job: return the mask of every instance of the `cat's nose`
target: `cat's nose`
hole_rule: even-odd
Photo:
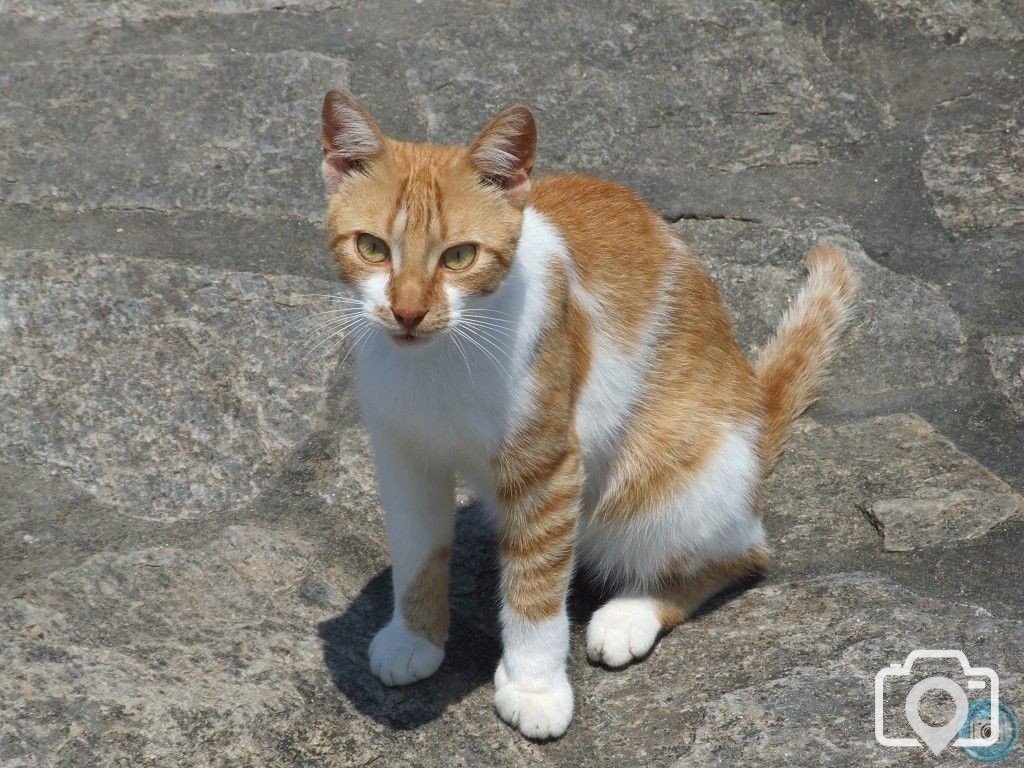
[[[401,307],[396,307],[391,310],[397,322],[409,333],[420,324],[427,314],[427,310],[422,310],[418,308],[412,309]]]

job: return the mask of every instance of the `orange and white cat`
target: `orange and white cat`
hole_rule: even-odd
[[[721,589],[762,568],[769,557],[756,501],[759,484],[779,454],[791,421],[809,405],[851,308],[855,280],[840,250],[818,245],[808,254],[809,280],[755,365],[738,348],[716,289],[685,243],[632,192],[613,183],[583,176],[531,177],[536,145],[535,118],[521,105],[501,111],[466,148],[400,142],[386,136],[366,109],[347,93],[331,90],[324,101],[322,130],[330,244],[343,281],[354,291],[338,323],[356,340],[357,398],[372,441],[393,566],[394,613],[369,646],[371,670],[387,685],[405,685],[433,674],[442,662],[449,621],[447,589],[458,476],[496,516],[501,570],[502,657],[495,675],[494,705],[501,718],[530,738],[559,737],[572,719],[573,697],[566,669],[570,639],[565,599],[575,564],[591,569],[613,588],[614,596],[591,617],[585,636],[591,660],[617,668],[648,653],[658,638]]]

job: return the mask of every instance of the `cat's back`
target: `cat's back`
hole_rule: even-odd
[[[663,220],[632,191],[613,182],[580,175],[543,177],[535,182],[528,203],[560,231],[576,273],[574,311],[583,313],[591,333],[592,356],[589,374],[580,399],[585,444],[612,444],[621,424],[646,412],[651,424],[684,423],[695,440],[678,440],[677,452],[684,455],[697,441],[712,440],[719,423],[745,421],[760,409],[760,393],[749,364],[736,343],[728,317],[715,286],[690,249]]]

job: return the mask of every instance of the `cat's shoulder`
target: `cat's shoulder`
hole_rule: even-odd
[[[529,205],[552,219],[584,217],[599,212],[613,216],[617,214],[651,216],[658,216],[634,191],[616,182],[583,174],[540,176],[533,181],[529,198]]]

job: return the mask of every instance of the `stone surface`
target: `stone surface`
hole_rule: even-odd
[[[361,648],[384,613],[373,601],[387,591],[377,580],[361,592],[362,576],[323,566],[299,537],[252,527],[231,527],[207,546],[194,550],[147,548],[122,556],[101,555],[39,581],[21,600],[0,609],[7,644],[0,652],[6,674],[0,679],[1,737],[7,766],[31,765],[44,753],[68,766],[93,765],[101,750],[127,765],[278,765],[282,764],[353,765],[376,759],[391,763],[469,764],[481,760],[517,764],[573,765],[584,749],[598,765],[662,765],[678,757],[686,764],[840,764],[863,752],[873,763],[891,755],[893,765],[916,765],[915,752],[887,753],[872,741],[873,673],[923,643],[966,649],[974,661],[1010,671],[1002,677],[1004,695],[1012,696],[1022,682],[1013,662],[1024,649],[1024,625],[971,608],[919,597],[882,578],[859,573],[756,587],[668,636],[646,663],[615,674],[585,664],[579,636],[575,638],[573,673],[579,693],[577,726],[558,744],[531,745],[495,721],[490,712],[487,678],[496,648],[492,629],[462,614],[487,599],[458,597],[452,656],[436,678],[404,691],[387,690],[372,680]],[[891,710],[893,734],[906,728]]]
[[[774,536],[777,560],[788,566],[805,564],[820,558],[832,558],[837,550],[877,550],[880,544],[887,551],[901,551],[945,545],[980,536],[1008,518],[1024,515],[1024,500],[1012,488],[938,434],[922,419],[913,415],[893,415],[827,427],[807,421],[797,427],[784,461],[767,482],[767,523]],[[826,463],[833,468],[825,477],[814,470]],[[866,519],[878,532],[866,527]],[[850,513],[858,509],[864,517]]]
[[[116,0],[109,2],[102,0],[58,0],[54,1],[24,0],[0,0],[0,14],[7,14],[16,19],[23,18],[45,22],[57,20],[83,22],[116,26],[128,21],[134,22],[169,17],[176,18],[217,14],[237,14],[265,10],[313,10],[334,5],[330,0],[214,0],[201,4],[184,0]]]
[[[1024,40],[1024,15],[1019,4],[1011,0],[994,0],[986,2],[974,2],[970,0],[939,0],[923,3],[918,0],[868,0],[867,5],[882,19],[887,21],[909,19],[920,29],[931,35],[941,37],[947,44],[958,45],[977,39]]]
[[[218,209],[246,214],[264,213],[317,218],[323,207],[318,161],[321,154],[317,130],[319,106],[309,95],[348,85],[347,62],[337,57],[284,50],[266,54],[232,53],[199,56],[141,55],[19,62],[0,72],[6,105],[0,117],[0,200],[16,203],[37,203],[66,208]]]
[[[1024,536],[1024,404],[1021,389],[1024,276],[1021,134],[1024,22],[1017,1],[703,0],[658,3],[510,0],[487,7],[453,1],[354,3],[347,0],[58,0],[0,0],[0,647],[0,763],[6,768],[140,766],[569,765],[922,766],[922,751],[882,749],[872,738],[874,672],[916,648],[951,647],[1000,672],[1004,701],[1023,715],[1024,604],[1018,582]],[[320,224],[318,113],[324,89],[346,85],[367,102],[387,130],[406,140],[465,141],[496,109],[518,100],[534,106],[540,129],[538,170],[592,172],[630,184],[693,243],[719,285],[745,348],[756,355],[801,284],[803,252],[819,238],[846,248],[863,283],[858,311],[823,399],[802,422],[762,497],[774,560],[765,577],[717,598],[640,663],[615,674],[586,663],[580,629],[601,599],[581,577],[572,591],[575,721],[562,741],[534,745],[500,724],[491,710],[491,678],[499,653],[494,542],[481,516],[463,494],[452,580],[453,630],[445,663],[434,678],[402,691],[382,688],[367,669],[366,644],[389,613],[388,555],[369,451],[341,350],[301,357],[332,328],[316,325],[333,273]],[[887,726],[900,730],[901,685],[885,707]],[[969,764],[955,748],[940,763]]]
[[[752,355],[771,337],[790,302],[796,297],[806,277],[802,259],[811,245],[820,240],[836,243],[848,253],[861,285],[856,317],[844,341],[828,388],[836,398],[854,397],[894,390],[955,384],[963,372],[963,348],[966,340],[959,319],[939,292],[932,286],[896,275],[867,258],[859,244],[850,238],[850,229],[839,222],[805,217],[800,220],[774,220],[770,223],[684,220],[676,225],[711,271],[731,313],[739,336]]]
[[[889,552],[900,552],[943,544],[953,540],[975,538],[984,534],[1000,523],[1024,511],[1024,499],[1012,492],[995,493],[975,490],[953,490],[928,488],[924,498],[904,498],[882,499],[871,504],[866,512],[882,537],[884,549]]]
[[[109,256],[75,259],[46,252],[6,252],[0,257],[0,354],[8,363],[0,373],[0,404],[6,415],[0,438],[0,457],[63,476],[122,514],[165,521],[247,504],[280,458],[314,428],[324,398],[328,371],[316,349],[306,358],[295,352],[310,330],[301,320],[319,300],[303,294],[326,291],[328,284],[296,278],[227,273]]]
[[[992,373],[1006,398],[1021,419],[1024,420],[1024,336],[995,336],[985,339],[985,346],[989,354]]]
[[[935,108],[925,135],[927,149],[922,159],[924,181],[935,199],[937,213],[946,225],[955,229],[986,227],[1010,227],[1024,224],[1024,185],[1020,170],[1024,165],[1024,132],[1018,96],[1022,86],[1024,71],[1022,66],[1012,76],[1005,73],[1004,100],[997,107],[981,110],[978,106],[990,96],[967,93]]]

